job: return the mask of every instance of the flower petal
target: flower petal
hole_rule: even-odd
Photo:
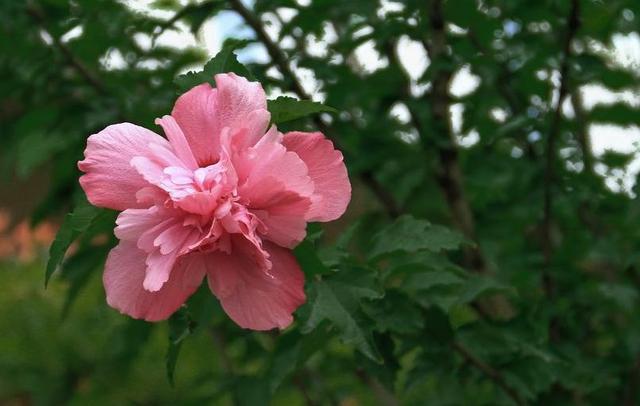
[[[266,108],[266,96],[260,84],[256,82],[250,82],[242,77],[230,73],[215,75],[217,88],[213,88],[207,83],[196,86],[178,98],[171,114],[183,132],[199,165],[204,166],[217,162],[220,150],[220,137],[223,128],[227,127],[236,131],[245,127],[249,132],[247,140],[256,140],[263,135],[268,125],[270,116]]]
[[[249,209],[259,217],[267,229],[265,237],[281,246],[292,248],[303,239],[306,234],[306,216],[311,206],[314,184],[309,176],[307,167],[296,153],[289,151],[280,143],[282,135],[272,128],[255,146],[244,151],[234,158],[234,166],[237,171],[240,185],[238,189],[239,196]]]
[[[304,282],[304,276],[295,258],[290,251],[271,243],[265,242],[265,248],[269,252],[273,267],[268,274],[263,272],[249,256],[240,255],[234,250],[230,255],[217,251],[208,255],[208,279],[209,287],[218,298],[227,314],[241,327],[256,330],[269,330],[275,328],[284,329],[292,323],[293,319],[292,314],[306,299],[303,288]]]
[[[136,192],[149,185],[130,164],[131,159],[137,156],[145,156],[149,154],[149,143],[156,143],[169,146],[168,142],[160,136],[144,128],[128,123],[122,123],[109,126],[98,133],[89,136],[84,154],[85,159],[78,163],[78,168],[85,173],[80,179],[80,183],[89,200],[93,205],[121,211],[130,208],[144,208],[146,204],[139,202],[136,198]]]
[[[270,199],[271,197],[255,193],[252,191],[268,178],[281,183],[287,191],[294,192],[304,197],[312,196],[314,190],[314,186],[305,163],[296,153],[288,151],[281,143],[282,136],[274,127],[253,147],[246,150],[234,157],[233,164],[238,175],[239,193],[242,197],[247,197],[249,201]]]
[[[187,168],[194,169],[198,168],[198,165],[185,136],[183,132],[173,117],[166,115],[161,118],[156,119],[154,122],[162,127],[174,150],[177,157],[179,157]]]
[[[219,144],[217,119],[215,115],[218,91],[210,86],[207,82],[193,88],[182,95],[177,100],[171,114],[174,118],[182,130],[198,163],[202,166],[215,162],[217,158],[219,150]]]
[[[195,261],[189,256],[181,258],[175,266],[169,279],[158,292],[149,292],[143,288],[146,267],[145,260],[146,254],[130,242],[121,242],[109,253],[103,276],[103,281],[106,292],[107,302],[110,306],[134,318],[150,321],[157,321],[166,319],[178,309],[199,286],[206,271],[201,262]]]
[[[289,151],[293,151],[304,161],[308,168],[309,174],[315,185],[313,204],[307,216],[308,221],[329,221],[337,219],[344,213],[351,198],[351,185],[348,178],[347,170],[344,164],[342,153],[334,148],[333,143],[320,132],[311,133],[297,132],[289,132],[284,135],[283,143]]]
[[[266,177],[263,181],[255,185],[246,195],[250,200],[251,211],[258,217],[267,230],[264,237],[283,247],[292,248],[304,239],[306,232],[306,223],[305,217],[312,203],[311,198],[302,196],[294,192],[287,191],[283,183],[278,181],[271,177]]]
[[[233,73],[217,74],[215,78],[219,99],[216,112],[219,128],[229,127],[234,130],[244,128],[248,130],[249,146],[252,146],[267,130],[270,119],[270,114],[267,110],[267,105],[266,96],[261,84],[258,82],[251,82],[244,78]]]

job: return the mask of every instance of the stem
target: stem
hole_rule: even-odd
[[[259,18],[255,15],[239,0],[229,0],[232,9],[237,12],[254,31],[258,39],[265,47],[274,64],[278,67],[294,93],[301,99],[306,100],[312,100],[311,96],[306,92],[289,63],[289,59],[276,42],[270,38]],[[402,211],[395,199],[375,177],[372,171],[367,170],[360,174],[361,181],[372,191],[384,208],[388,215],[392,218],[398,217]],[[318,117],[314,117],[314,123],[339,149],[346,150],[340,147],[340,143],[338,139],[332,135],[329,126]]]
[[[521,397],[516,390],[507,383],[500,372],[484,362],[473,354],[461,344],[457,342],[453,342],[453,349],[472,365],[481,371],[493,381],[498,386],[518,405],[525,405],[526,403]]]

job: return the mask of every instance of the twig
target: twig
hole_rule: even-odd
[[[259,18],[239,0],[229,0],[232,9],[237,12],[254,31],[258,39],[265,47],[274,64],[278,67],[286,81],[288,81],[292,91],[300,98],[306,100],[312,100],[311,96],[306,92],[292,68],[286,55],[282,50],[269,36]],[[372,192],[380,202],[389,216],[395,218],[401,214],[401,210],[393,195],[387,191],[384,187],[375,177],[372,171],[365,171],[360,174],[361,180]],[[332,134],[328,125],[318,117],[314,117],[314,124],[340,149],[340,141]]]
[[[452,345],[455,351],[459,354],[472,365],[481,371],[493,381],[498,386],[518,405],[526,405],[526,402],[521,397],[517,391],[506,382],[502,374],[498,371],[478,358],[460,343],[454,341]]]

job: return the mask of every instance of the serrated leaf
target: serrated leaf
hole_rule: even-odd
[[[299,100],[291,97],[281,96],[274,100],[268,100],[268,109],[271,114],[271,120],[273,124],[278,124],[302,118],[312,114],[324,112],[330,112],[334,113],[338,110],[320,103],[307,100]]]
[[[373,342],[371,329],[363,323],[359,314],[359,301],[365,298],[380,298],[380,293],[371,287],[365,286],[351,285],[337,281],[316,281],[312,286],[309,302],[311,307],[308,319],[301,331],[306,334],[310,332],[320,325],[323,321],[328,320],[336,327],[340,334],[341,339],[346,343],[352,344],[365,355],[376,362],[380,362],[381,358]]]
[[[174,81],[180,92],[184,92],[194,87],[203,83],[208,83],[215,87],[214,77],[216,74],[233,72],[250,80],[254,78],[248,69],[238,61],[234,50],[246,44],[246,41],[233,41],[226,44],[219,53],[206,63],[202,71],[193,71],[176,77]]]
[[[459,293],[458,299],[458,303],[461,304],[469,303],[484,295],[492,293],[506,293],[515,294],[514,288],[503,283],[493,278],[485,276],[475,276],[470,278],[464,285]]]
[[[428,250],[434,252],[457,249],[466,240],[463,236],[457,232],[442,226],[434,225],[425,220],[416,219],[411,216],[406,215],[399,218],[392,224],[380,231],[374,238],[373,248],[370,254],[370,258],[374,259],[384,255],[399,252],[414,253],[423,250]]]
[[[49,280],[52,275],[58,268],[62,262],[65,254],[69,247],[83,232],[87,230],[96,219],[103,213],[108,211],[87,205],[78,207],[71,213],[67,214],[53,242],[50,247],[48,260],[45,273],[45,288],[48,284]]]

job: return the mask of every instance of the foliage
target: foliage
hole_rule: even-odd
[[[12,183],[34,182],[41,192],[30,216],[32,223],[65,215],[46,266],[46,280],[58,270],[46,293],[41,290],[42,265],[4,264],[0,270],[7,278],[0,292],[0,341],[0,403],[74,403],[347,404],[636,404],[640,398],[640,319],[637,311],[640,282],[640,207],[635,192],[609,189],[601,173],[622,170],[632,157],[614,153],[594,155],[589,144],[590,123],[639,127],[638,102],[584,107],[580,89],[595,84],[612,91],[629,91],[637,98],[639,71],[618,66],[602,48],[610,45],[615,35],[637,32],[640,4],[635,0],[462,0],[350,1],[328,0],[257,0],[251,8],[239,0],[188,2],[157,0],[152,7],[173,13],[169,20],[136,13],[119,1],[43,0],[0,3],[0,40],[0,114],[2,137],[0,171]],[[307,238],[295,251],[307,278],[307,303],[297,311],[295,324],[284,332],[244,332],[225,317],[217,302],[206,290],[198,292],[169,322],[156,324],[132,321],[108,308],[99,287],[102,264],[115,240],[112,234],[114,213],[90,208],[80,197],[77,166],[88,136],[115,122],[128,121],[153,129],[153,119],[169,112],[177,94],[228,70],[257,79],[274,96],[268,106],[279,127],[325,132],[344,152],[355,191],[347,216],[331,225],[310,227]],[[209,62],[201,49],[159,46],[154,41],[180,24],[201,35],[206,20],[233,11],[253,33],[247,38],[240,29]],[[429,66],[419,73],[399,51],[409,43],[428,54]],[[454,93],[451,84],[463,70],[478,77],[478,85],[466,93]],[[370,67],[355,56],[364,46],[379,54],[383,62]],[[313,75],[318,94],[301,85],[301,73]],[[106,66],[107,55],[121,55],[121,66]],[[267,52],[268,60],[249,58],[251,48]],[[451,125],[453,107],[462,110],[460,126]],[[324,37],[326,47],[319,51],[310,44]],[[464,142],[471,131],[478,135],[475,143]]]

